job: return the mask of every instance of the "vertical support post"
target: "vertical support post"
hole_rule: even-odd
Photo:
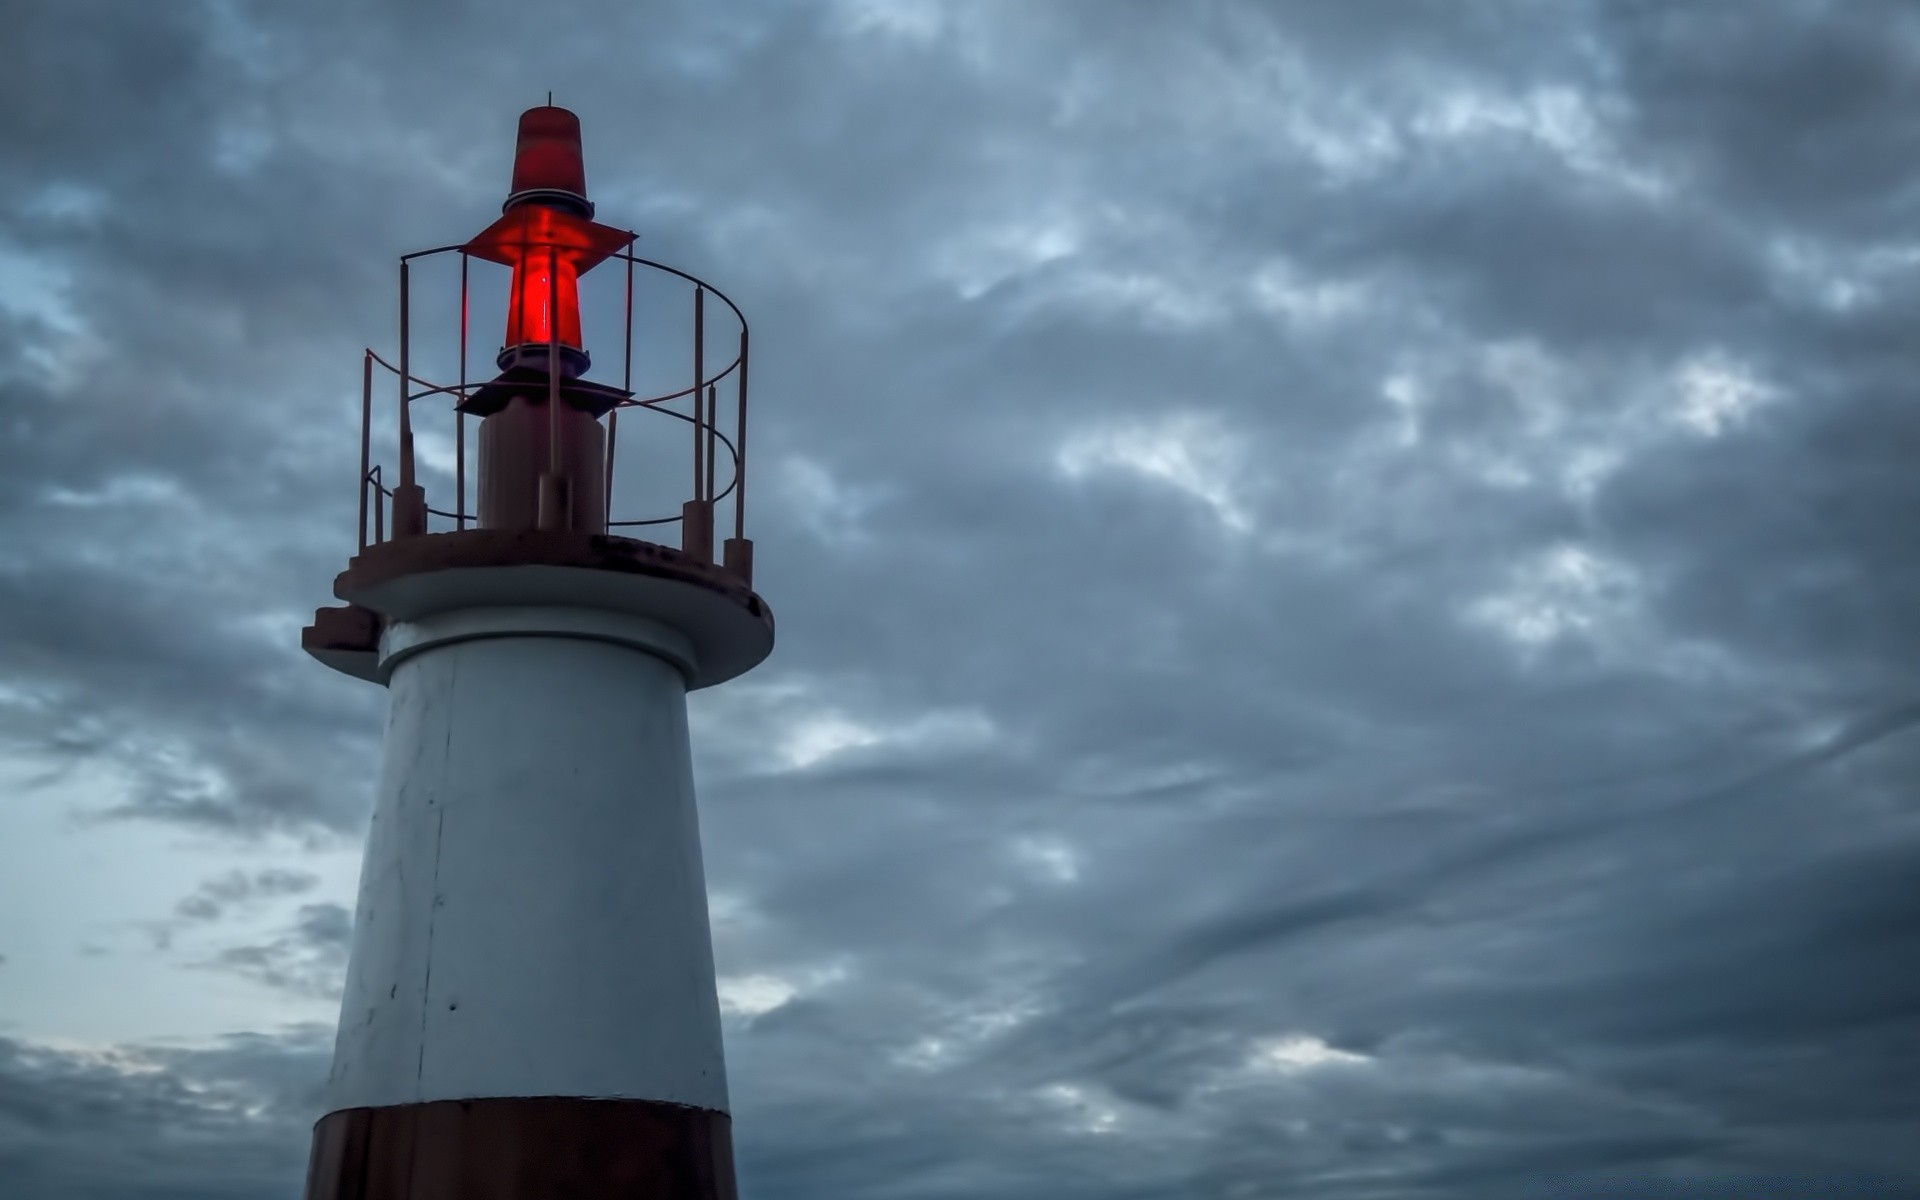
[[[413,433],[411,424],[410,319],[409,262],[403,257],[400,263],[400,316],[399,417],[399,479],[393,494],[393,533],[396,538],[426,533],[427,515],[423,489],[416,483]]]
[[[704,479],[703,456],[705,441],[703,428],[704,420],[704,288],[696,284],[694,299],[693,322],[693,381],[691,389],[694,421],[693,426],[693,500],[698,501],[705,499],[703,488]]]
[[[625,326],[623,360],[622,390],[630,394],[632,390],[633,326],[633,297],[635,264],[630,245],[624,256],[626,260],[625,301]],[[610,526],[613,503],[614,471],[620,410],[618,404],[608,413],[608,428],[603,499],[605,507],[604,522]]]
[[[549,268],[548,340],[549,470],[558,478],[561,468],[559,399],[560,393],[560,368],[557,287],[558,272],[556,265]]]
[[[370,454],[370,430],[372,410],[372,389],[373,355],[369,349],[363,355],[363,376],[362,423],[360,445],[360,465],[358,481],[358,528],[359,550],[364,551],[367,547],[369,505],[368,490],[368,476],[371,469]]]
[[[713,510],[710,502],[702,499],[695,499],[684,502],[681,516],[683,553],[703,566],[713,562]]]
[[[707,432],[705,458],[705,496],[709,504],[713,504],[716,493],[717,424],[717,384],[707,384],[705,408]]]
[[[386,498],[382,475],[379,466],[374,466],[371,477],[375,495],[374,530],[374,540],[377,545],[385,541],[384,519]]]
[[[547,472],[540,478],[537,520],[540,528],[551,530],[565,528],[569,523],[566,517],[561,471],[560,374],[557,292],[558,269],[556,264],[549,267],[549,291],[547,317],[549,329],[548,348],[548,392],[547,405],[549,449]]]
[[[456,433],[455,479],[456,489],[456,530],[464,530],[466,526],[466,462],[465,413],[461,408],[465,401],[469,319],[469,255],[463,250],[461,254],[461,295],[459,361],[459,388],[455,401]]]
[[[734,538],[744,539],[744,518],[746,487],[748,363],[749,359],[749,334],[743,323],[740,338],[737,395],[735,512]]]
[[[413,439],[410,417],[410,350],[409,337],[410,315],[409,282],[409,263],[403,258],[400,264],[399,297],[400,302],[399,397],[400,475],[399,486],[404,488],[414,484]]]
[[[706,494],[706,474],[704,457],[708,441],[704,428],[708,419],[705,402],[707,389],[704,380],[704,287],[696,284],[694,296],[693,329],[693,381],[690,388],[693,412],[693,496],[682,506],[682,551],[703,565],[713,561],[713,516],[711,503]]]
[[[744,322],[741,329],[738,365],[734,496],[734,534],[723,545],[723,566],[751,588],[753,571],[753,545],[744,535],[744,521],[747,475],[747,407],[749,350],[749,334]]]

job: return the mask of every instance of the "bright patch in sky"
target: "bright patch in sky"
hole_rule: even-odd
[[[880,498],[878,491],[847,484],[824,464],[799,455],[789,455],[780,461],[772,473],[772,485],[780,503],[794,511],[821,540],[833,543],[844,543],[863,535],[862,521]]]
[[[1809,296],[1829,311],[1844,313],[1884,299],[1889,287],[1900,287],[1920,261],[1920,243],[1896,242],[1850,251],[1793,237],[1776,238],[1767,248],[1767,266],[1778,278],[1778,286],[1787,293]]]
[[[60,507],[89,508],[134,505],[149,509],[162,505],[177,504],[191,499],[177,481],[156,475],[128,475],[111,479],[97,489],[83,491],[57,486],[49,488],[43,495],[47,503]]]
[[[1438,139],[1460,139],[1503,133],[1527,137],[1556,156],[1568,168],[1580,174],[1600,177],[1633,192],[1651,196],[1665,193],[1668,183],[1644,166],[1629,161],[1614,142],[1591,102],[1577,91],[1562,87],[1548,87],[1517,95],[1455,90],[1416,115],[1411,126],[1418,135]]]
[[[1065,1113],[1071,1126],[1084,1133],[1103,1134],[1114,1132],[1119,1125],[1120,1115],[1117,1110],[1093,1097],[1087,1088],[1073,1084],[1058,1083],[1045,1086],[1040,1091],[1041,1098]]]
[[[1059,288],[1059,298],[1072,304],[1139,316],[1155,327],[1187,330],[1219,320],[1228,313],[1225,298],[1203,286],[1143,269],[1111,270],[1087,270],[1076,273]]]
[[[1284,260],[1275,259],[1255,272],[1249,285],[1254,304],[1263,310],[1297,325],[1321,325],[1358,312],[1368,299],[1367,290],[1362,284],[1343,281],[1324,281],[1310,278]]]
[[[932,256],[931,270],[950,281],[962,298],[973,301],[1000,283],[1076,253],[1085,241],[1080,219],[1069,213],[1023,214],[948,239]]]
[[[772,974],[754,974],[741,976],[723,976],[716,981],[721,1010],[724,1014],[752,1018],[773,1011],[788,1003],[798,993],[798,989],[788,981]]]
[[[454,434],[435,428],[431,429],[416,425],[414,432],[414,446],[416,463],[424,471],[437,472],[451,479],[455,478],[458,465],[458,451]],[[476,446],[470,440],[467,450],[468,456],[467,473],[470,484],[477,470]],[[449,496],[448,508],[454,507]]]
[[[984,713],[970,710],[931,711],[909,720],[889,723],[858,720],[840,712],[826,711],[803,717],[791,724],[780,740],[780,757],[790,769],[806,769],[842,753],[863,748],[886,745],[923,750],[961,749],[986,743],[995,737],[998,729]]]
[[[1676,381],[1678,397],[1677,419],[1694,432],[1707,437],[1716,437],[1744,422],[1755,409],[1774,398],[1775,390],[1742,364],[1718,355],[1711,355],[1688,361],[1679,370]]]
[[[85,224],[96,221],[105,214],[110,205],[109,196],[100,188],[61,182],[56,182],[47,185],[25,203],[24,210],[27,215],[59,221]]]
[[[1035,1007],[1028,1003],[1015,1003],[1007,1005],[970,1009],[956,1019],[941,1024],[937,1031],[922,1038],[894,1057],[900,1064],[918,1069],[935,1069],[948,1064],[961,1052],[1017,1027],[1034,1015]]]
[[[1470,606],[1470,615],[1528,650],[1538,650],[1567,637],[1596,635],[1610,623],[1631,613],[1638,601],[1639,579],[1631,567],[1575,545],[1560,545],[1542,553],[1514,570],[1506,587]]]
[[[236,124],[226,125],[216,133],[215,165],[223,171],[234,174],[246,174],[257,168],[267,159],[273,148],[273,137],[264,127]]]
[[[1379,389],[1391,415],[1374,440],[1415,466],[1451,468],[1485,486],[1509,492],[1549,486],[1586,507],[1610,479],[1641,454],[1676,438],[1717,438],[1731,434],[1780,397],[1780,390],[1749,364],[1722,352],[1691,353],[1661,368],[1627,367],[1601,374],[1535,340],[1503,340],[1484,343],[1461,355],[1413,356],[1385,374]],[[1474,419],[1450,435],[1448,418],[1457,413]]]
[[[855,32],[891,37],[911,42],[929,42],[938,37],[946,26],[946,16],[941,5],[930,0],[841,0],[837,6],[847,26]]]
[[[838,714],[823,714],[803,719],[790,728],[782,742],[782,754],[787,764],[794,769],[805,769],[846,750],[875,745],[883,740],[879,731]]]
[[[1422,411],[1427,399],[1424,388],[1416,377],[1404,372],[1396,372],[1383,383],[1381,393],[1395,412],[1393,440],[1398,449],[1411,449],[1419,445],[1422,439]]]
[[[1288,99],[1306,102],[1292,104],[1269,114],[1288,141],[1336,183],[1356,182],[1392,163],[1401,153],[1401,142],[1390,120],[1378,113],[1356,105],[1333,105],[1322,99],[1296,94]]]
[[[1256,1044],[1251,1062],[1256,1067],[1290,1075],[1330,1066],[1361,1064],[1372,1061],[1366,1056],[1337,1049],[1318,1038],[1306,1035],[1295,1035],[1265,1040]]]
[[[70,300],[72,281],[70,271],[49,256],[0,242],[0,312],[43,321],[61,334],[73,335],[81,332],[86,325]]]
[[[797,978],[770,972],[761,972],[719,976],[715,981],[721,1011],[726,1015],[752,1019],[782,1007],[803,993],[833,984],[848,978],[850,971],[837,963],[801,971]]]
[[[1080,877],[1080,857],[1072,847],[1056,839],[1027,837],[1016,840],[1014,847],[1015,855],[1041,877],[1055,883],[1065,884],[1076,882]]]
[[[1251,531],[1255,520],[1234,495],[1232,481],[1238,470],[1238,455],[1231,439],[1215,420],[1185,413],[1158,421],[1096,428],[1074,435],[1056,454],[1056,465],[1068,478],[1077,480],[1103,472],[1119,472],[1163,483],[1205,503],[1224,527],[1237,534]]]

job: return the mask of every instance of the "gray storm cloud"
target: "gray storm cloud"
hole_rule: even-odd
[[[1911,1080],[1920,1063],[1920,831],[1914,802],[1920,420],[1913,406],[1920,13],[1897,3],[1014,4],[586,5],[531,42],[505,6],[80,3],[13,6],[14,67],[0,76],[0,749],[47,779],[105,762],[120,781],[83,812],[247,845],[271,836],[350,845],[366,819],[380,699],[302,659],[296,633],[351,549],[358,350],[391,340],[393,256],[480,229],[504,188],[513,117],[547,91],[582,115],[595,198],[656,256],[718,281],[754,321],[757,581],[779,612],[781,647],[756,677],[695,700],[693,722],[744,1192],[761,1197],[1896,1197],[1920,1192]],[[199,1048],[0,1045],[0,1173],[44,1197],[285,1196],[296,1186],[329,1031],[246,1030]],[[305,902],[261,940],[170,964],[311,997],[337,988],[347,912]],[[196,891],[174,916],[212,918],[249,895],[304,896],[299,876]]]

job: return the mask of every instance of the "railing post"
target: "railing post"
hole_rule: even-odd
[[[748,364],[749,360],[749,334],[744,325],[741,330],[737,387],[736,470],[735,495],[735,539],[744,539],[744,518],[746,483]]]
[[[748,330],[742,324],[738,364],[736,441],[735,445],[734,516],[734,536],[726,540],[723,547],[723,566],[751,588],[753,573],[753,544],[745,536],[744,516],[747,479],[747,407],[749,344]]]
[[[398,423],[400,442],[399,486],[405,488],[413,483],[412,435],[409,398],[410,378],[410,346],[409,342],[410,314],[409,263],[403,258],[400,264],[399,297],[400,301]]]
[[[630,242],[626,252],[625,309],[622,388],[629,396],[632,390],[633,328],[633,297],[635,264]],[[617,404],[609,413],[603,496],[604,508],[603,523],[611,529],[611,513],[613,505],[614,471],[620,408]]]
[[[703,565],[713,563],[713,506],[711,500],[695,499],[683,503],[682,518],[683,553]]]
[[[370,468],[370,426],[371,422],[373,354],[370,349],[363,354],[363,376],[362,423],[360,445],[360,467],[358,483],[358,534],[359,548],[362,552],[367,548],[368,512],[367,479]]]
[[[465,530],[466,510],[465,505],[466,481],[465,413],[462,408],[465,400],[469,318],[469,255],[463,250],[461,254],[461,285],[459,363],[459,387],[455,401],[456,433],[456,530]]]
[[[705,459],[705,481],[704,494],[709,504],[714,504],[716,493],[717,422],[717,384],[707,384],[705,408],[707,432]]]
[[[410,414],[410,323],[409,262],[403,257],[400,263],[399,433],[399,480],[393,495],[393,529],[395,537],[416,535],[426,532],[427,516],[423,490],[415,481],[414,446]]]
[[[693,324],[693,379],[691,392],[693,408],[693,500],[703,500],[703,449],[706,441],[703,435],[704,365],[704,287],[696,285],[694,297]]]
[[[549,300],[547,314],[549,328],[548,351],[548,432],[549,442],[548,469],[539,482],[537,521],[539,528],[546,530],[567,528],[566,503],[561,472],[560,367],[559,355],[557,289],[557,263],[549,268]]]

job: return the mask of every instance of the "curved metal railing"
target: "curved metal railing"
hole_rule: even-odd
[[[620,389],[623,396],[606,415],[605,523],[610,530],[683,524],[686,510],[664,516],[615,519],[613,508],[620,414],[632,409],[669,417],[691,426],[691,483],[687,499],[710,507],[731,499],[734,539],[745,539],[747,389],[750,345],[749,327],[738,305],[716,287],[683,270],[621,250],[608,258],[625,264],[625,307]],[[415,404],[444,396],[454,419],[454,504],[450,507],[425,504],[426,514],[453,522],[454,529],[465,529],[476,517],[467,507],[467,415],[459,407],[492,378],[469,382],[470,257],[458,245],[404,254],[400,260],[399,363],[391,362],[371,348],[364,350],[359,478],[359,545],[362,550],[399,534],[385,517],[398,489],[417,485],[413,439]],[[690,381],[684,386],[643,397],[633,395],[635,273],[644,270],[676,278],[691,286],[692,326]],[[410,269],[414,260],[450,253],[460,254],[459,378],[450,384],[425,378],[411,370],[412,347]],[[398,480],[391,485],[373,453],[375,366],[393,378],[397,400]],[[738,351],[716,370],[706,366],[708,297],[723,304],[737,327]],[[720,386],[732,381],[732,435],[722,429]],[[717,465],[723,456],[730,464],[723,480]],[[687,412],[671,406],[680,401],[690,401]]]

